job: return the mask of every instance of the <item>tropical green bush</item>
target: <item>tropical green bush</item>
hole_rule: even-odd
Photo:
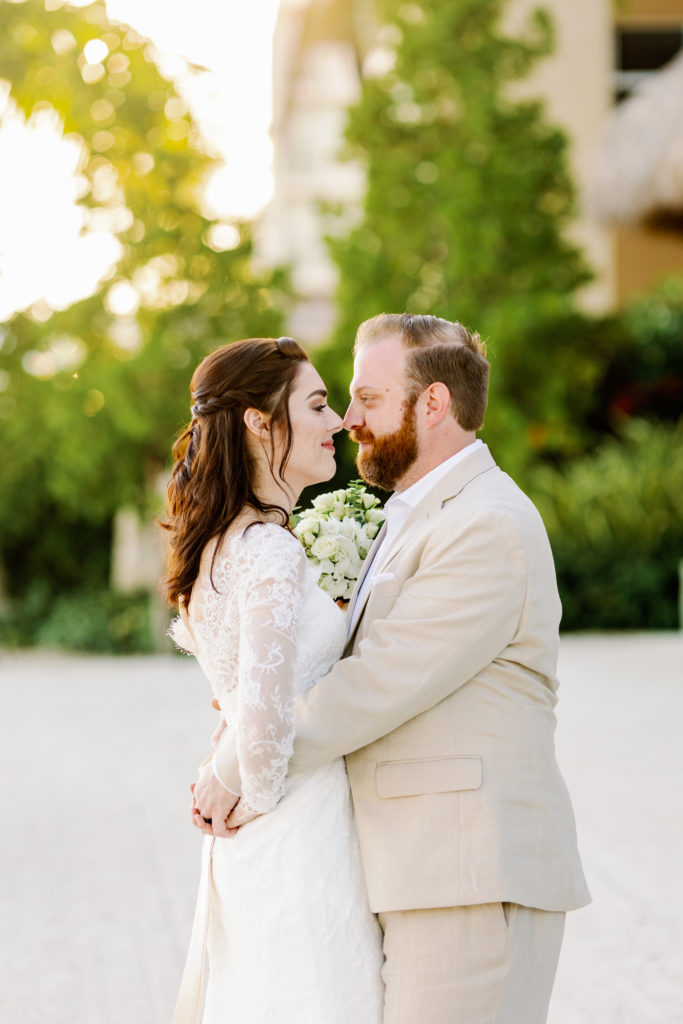
[[[665,279],[649,293],[639,296],[612,320],[617,330],[612,331],[605,374],[594,398],[613,420],[625,417],[652,418],[663,421],[677,421],[683,407],[683,275],[674,275]]]
[[[640,421],[629,421],[621,439],[609,438],[596,452],[559,470],[542,467],[533,475],[532,495],[545,521],[553,548],[564,611],[563,629],[674,628],[678,625],[678,567],[683,554],[683,420],[672,426]]]
[[[149,653],[158,647],[152,632],[150,596],[145,590],[126,594],[104,590],[79,591],[52,596],[48,586],[34,585],[21,599],[14,601],[4,616],[0,615],[0,645],[9,647],[33,644],[44,647],[118,654]]]

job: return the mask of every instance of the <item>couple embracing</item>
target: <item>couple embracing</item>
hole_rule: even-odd
[[[459,324],[431,316],[380,315],[360,325],[356,339],[351,401],[343,422],[327,404],[324,382],[293,339],[252,339],[224,346],[206,358],[192,376],[192,422],[173,447],[176,461],[169,490],[170,559],[166,593],[180,605],[174,639],[196,656],[212,687],[221,720],[193,790],[192,821],[207,836],[192,938],[175,1017],[176,1024],[536,1024],[545,1021],[567,912],[590,901],[578,856],[572,808],[553,753],[560,608],[549,542],[537,511],[476,437],[486,409],[489,367],[480,338]],[[335,471],[333,436],[343,425],[359,445],[358,468],[368,483],[394,493],[345,615],[321,589],[302,546],[286,527],[302,488],[330,479]],[[210,969],[203,997],[205,952]]]

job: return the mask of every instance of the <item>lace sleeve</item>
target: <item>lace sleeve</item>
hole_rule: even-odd
[[[262,524],[247,530],[241,543],[241,558],[235,567],[240,574],[238,603],[240,622],[237,729],[237,751],[242,787],[243,803],[260,814],[272,810],[283,795],[288,764],[293,749],[294,729],[294,661],[296,653],[296,634],[303,596],[305,554],[301,545],[281,528],[271,524]]]

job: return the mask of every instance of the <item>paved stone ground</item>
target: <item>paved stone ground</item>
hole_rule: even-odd
[[[561,688],[558,709],[558,757],[575,804],[581,853],[595,903],[570,915],[548,1024],[683,1024],[683,744],[680,737],[683,720],[683,633],[615,636],[573,636],[564,639],[560,665]]]
[[[0,918],[0,1020],[5,1024],[169,1024],[189,933],[198,869],[199,838],[188,825],[188,786],[213,724],[207,685],[193,661],[175,656],[124,659],[79,657],[41,652],[1,656],[0,781],[4,824],[0,854],[1,913]],[[679,738],[683,709],[683,634],[572,636],[563,641],[557,754],[576,804],[581,849],[595,904],[570,916],[548,1024],[680,1024],[683,1020],[683,747]]]

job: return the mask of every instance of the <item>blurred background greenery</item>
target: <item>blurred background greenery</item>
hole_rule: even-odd
[[[483,435],[498,461],[536,501],[549,528],[563,601],[565,629],[674,628],[678,625],[678,566],[683,554],[683,437],[680,419],[683,388],[683,266],[675,261],[652,284],[597,310],[581,299],[594,276],[590,256],[571,234],[578,204],[566,133],[554,123],[541,99],[516,88],[557,45],[553,19],[545,9],[533,11],[514,35],[504,29],[505,0],[313,1],[283,7],[280,29],[295,21],[300,29],[297,60],[318,42],[356,41],[365,62],[354,97],[345,101],[344,159],[362,173],[362,191],[350,202],[324,192],[313,197],[334,273],[329,330],[317,333],[314,357],[341,412],[347,399],[353,337],[359,321],[380,311],[429,312],[465,323],[486,338],[492,365],[491,399]],[[163,641],[165,617],[154,581],[161,572],[161,541],[151,524],[160,512],[172,441],[187,418],[189,377],[195,364],[217,345],[242,337],[295,333],[303,275],[288,259],[254,260],[254,226],[245,220],[219,224],[202,212],[201,189],[215,158],[184,97],[141,35],[110,18],[103,2],[71,7],[60,0],[0,0],[0,79],[7,83],[9,103],[32,118],[57,118],[66,139],[80,148],[78,173],[85,223],[105,224],[121,243],[118,260],[91,295],[60,310],[38,301],[0,324],[0,644],[41,644],[87,650],[130,652],[156,649]],[[351,445],[341,442],[336,485],[356,476]],[[681,241],[680,205],[664,226],[668,236]],[[278,162],[278,82],[276,60],[274,137]]]

